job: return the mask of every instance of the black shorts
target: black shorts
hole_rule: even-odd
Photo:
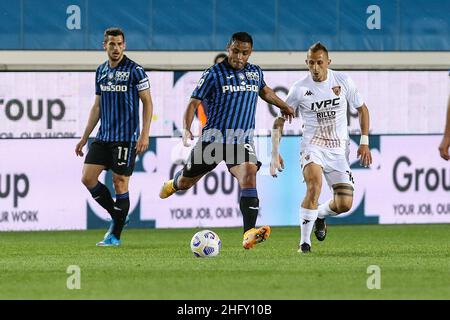
[[[102,165],[106,167],[105,170],[111,169],[116,174],[127,176],[131,176],[134,170],[136,154],[135,143],[129,142],[106,142],[98,140],[94,140],[90,145],[84,163],[91,164]]]
[[[226,163],[228,170],[237,165],[247,162],[254,163],[259,171],[261,164],[257,159],[254,146],[248,143],[242,144],[225,144],[212,142],[203,142],[199,141],[191,151],[190,155],[183,169],[183,176],[188,177],[196,177],[211,171],[222,161]]]

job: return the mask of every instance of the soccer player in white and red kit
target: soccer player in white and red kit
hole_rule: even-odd
[[[358,110],[361,133],[361,138],[358,153],[361,165],[366,167],[370,165],[372,161],[371,153],[369,147],[369,112],[355,85],[347,74],[329,69],[330,61],[326,47],[317,42],[308,49],[306,63],[310,72],[306,77],[294,83],[289,92],[286,103],[298,110],[303,119],[303,138],[301,144],[301,163],[303,176],[307,186],[306,194],[300,208],[301,236],[299,247],[299,252],[310,252],[311,248],[310,236],[315,224],[315,235],[320,242],[326,238],[326,230],[325,217],[338,215],[351,209],[353,198],[354,183],[348,159],[349,147],[349,137],[347,125],[347,103]],[[284,166],[283,160],[279,152],[279,146],[285,118],[279,117],[274,121],[272,139],[272,157],[270,169],[272,176],[277,177],[277,170],[281,171]],[[328,184],[333,190],[334,197],[319,206],[318,201],[320,195],[322,183],[322,173]]]

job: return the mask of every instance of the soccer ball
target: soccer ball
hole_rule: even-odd
[[[210,230],[201,230],[194,235],[191,240],[190,246],[192,251],[196,257],[213,257],[218,255],[220,251],[221,247],[221,241],[218,235],[214,232]]]

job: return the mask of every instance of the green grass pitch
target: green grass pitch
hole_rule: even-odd
[[[273,227],[270,239],[250,250],[241,249],[241,228],[210,228],[219,234],[223,244],[220,256],[213,258],[195,258],[190,251],[189,242],[196,229],[152,229],[148,230],[126,229],[122,235],[123,245],[118,248],[97,248],[94,244],[102,238],[104,230],[56,232],[0,232],[0,299],[220,299],[432,299],[450,299],[450,224],[436,225],[377,225],[329,226],[329,233],[324,243],[313,240],[312,253],[306,255],[297,253],[299,227]],[[69,290],[66,285],[68,277],[67,267],[76,264],[80,269],[81,289]],[[380,266],[381,289],[367,289],[367,280],[373,275],[367,271],[370,265]]]

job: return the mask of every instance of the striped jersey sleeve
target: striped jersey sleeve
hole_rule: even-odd
[[[262,70],[258,65],[258,69],[260,76],[260,83],[259,87],[261,91],[266,85],[264,78],[264,75]]]
[[[99,66],[96,71],[95,76],[96,81],[95,82],[95,95],[101,95],[101,90],[100,86],[99,77],[101,71],[103,67],[103,64]]]
[[[209,97],[211,94],[214,88],[214,73],[211,68],[210,68],[205,71],[204,72],[201,78],[198,82],[197,85],[192,94],[191,97],[196,99],[203,100]]]

